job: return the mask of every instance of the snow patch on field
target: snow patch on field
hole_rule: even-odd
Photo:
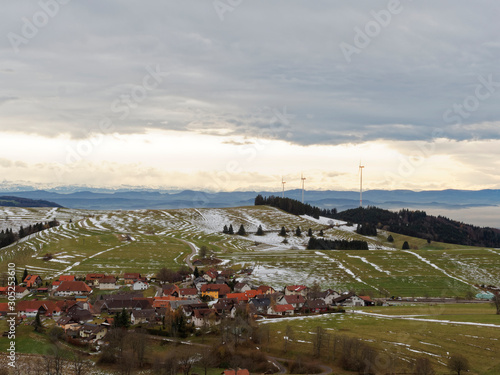
[[[366,283],[357,276],[340,261],[332,258],[323,253],[319,251],[315,251],[315,254],[321,256],[328,261],[336,264],[338,268],[342,269],[344,271],[352,277],[357,281],[365,284],[369,285]]]
[[[387,319],[399,319],[426,322],[438,323],[442,324],[465,325],[481,327],[485,327],[500,328],[500,325],[494,324],[485,323],[467,322],[453,321],[447,320],[429,319],[412,317],[400,315],[399,316],[391,315],[385,315],[381,314],[373,313],[357,310],[352,310],[351,313],[356,314],[366,315],[376,317]]]
[[[388,275],[392,275],[391,274],[389,271],[383,270],[377,265],[373,263],[368,261],[365,257],[360,256],[356,256],[347,254],[348,257],[353,258],[357,258],[361,260],[363,262],[370,265],[376,269],[377,271],[385,273]]]
[[[419,259],[447,276],[460,282],[474,287],[474,288],[478,289],[478,288],[474,286],[459,278],[449,274],[449,273],[444,270],[428,260],[420,255],[408,250],[402,250],[405,252],[413,255]]]

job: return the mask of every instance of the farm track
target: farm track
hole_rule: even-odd
[[[191,254],[187,255],[185,259],[185,261],[187,265],[190,269],[194,271],[195,268],[192,264],[192,258],[197,254],[198,250],[195,246],[195,245],[188,241],[181,239],[177,239],[180,241],[184,243],[189,246],[191,250]]]
[[[491,324],[486,323],[466,322],[456,321],[433,319],[426,319],[421,316],[435,316],[433,315],[420,315],[416,316],[394,315],[385,315],[383,314],[371,313],[357,310],[350,313],[355,314],[370,316],[378,318],[389,319],[396,319],[409,320],[413,321],[435,323],[442,324],[463,325],[481,327],[500,328],[500,324]]]

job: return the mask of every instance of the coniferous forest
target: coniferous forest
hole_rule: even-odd
[[[267,205],[278,208],[286,212],[296,215],[308,215],[313,217],[317,219],[321,216],[333,218],[337,211],[336,209],[321,209],[315,206],[311,206],[310,204],[304,203],[294,199],[288,198],[283,198],[275,196],[263,197],[262,195],[258,195],[255,199],[255,205]]]
[[[356,232],[363,235],[376,235],[376,229],[384,230],[433,241],[472,246],[493,247],[500,248],[500,229],[485,227],[479,227],[449,219],[442,216],[432,216],[423,211],[413,211],[406,209],[395,212],[375,207],[359,208],[351,209],[339,212],[335,209],[323,209],[292,199],[273,196],[265,197],[258,195],[255,199],[255,205],[267,205],[278,208],[295,215],[307,215],[317,218],[321,216],[353,223],[360,223]]]
[[[352,209],[340,212],[336,215],[336,219],[353,222],[366,223],[381,229],[401,234],[425,239],[433,241],[450,243],[471,246],[494,247],[500,247],[500,230],[498,229],[485,227],[483,228],[460,222],[441,216],[434,216],[428,215],[423,211],[413,211],[406,209],[394,212],[374,207]]]
[[[320,238],[310,237],[308,244],[307,249],[332,250],[368,250],[368,245],[366,241],[356,240],[329,240]]]
[[[42,223],[37,223],[33,225],[29,225],[29,226],[25,228],[22,225],[18,232],[14,232],[12,229],[8,229],[0,231],[0,248],[11,245],[11,244],[20,239],[43,230],[51,228],[59,225],[58,221],[54,219],[48,222]]]

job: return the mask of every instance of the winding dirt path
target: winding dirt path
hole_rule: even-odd
[[[192,251],[191,254],[190,254],[186,256],[185,261],[187,265],[190,269],[194,271],[195,267],[192,265],[192,261],[191,260],[198,252],[198,248],[192,243],[188,241],[181,239],[177,239],[190,247]]]

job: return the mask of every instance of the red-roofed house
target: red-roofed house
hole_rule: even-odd
[[[102,279],[106,276],[104,274],[96,273],[91,273],[86,275],[86,279],[85,280],[88,285],[93,286],[98,286],[101,279]]]
[[[99,280],[99,284],[98,288],[101,290],[113,290],[117,289],[116,284],[116,278],[113,276],[107,276]]]
[[[6,316],[9,311],[10,311],[8,303],[0,303],[0,316]]]
[[[239,301],[237,302],[247,302],[248,300],[248,296],[244,293],[228,293],[225,298],[236,299]]]
[[[73,275],[60,275],[59,277],[59,281],[61,282],[66,281],[75,281],[75,276]]]
[[[360,296],[358,297],[364,301],[364,305],[367,306],[374,306],[375,304],[375,302],[368,296]]]
[[[302,285],[290,285],[285,288],[285,295],[301,295],[304,297],[306,297],[309,290],[310,289],[306,286]]]
[[[195,288],[182,288],[180,289],[179,290],[179,297],[188,299],[192,299],[197,298],[198,294],[198,290]]]
[[[203,279],[204,277],[208,282],[212,282],[216,280],[217,279],[218,273],[215,269],[210,269],[203,275]]]
[[[286,296],[282,296],[277,300],[277,304],[282,305],[291,304],[296,310],[301,309],[305,302],[305,298],[301,295],[284,295]]]
[[[270,306],[268,310],[268,314],[277,315],[293,315],[295,310],[293,306],[289,304],[283,304],[285,305],[280,305]]]
[[[124,280],[125,284],[132,284],[136,281],[138,280],[142,280],[140,273],[124,273]]]
[[[35,288],[39,286],[42,282],[42,280],[40,276],[38,275],[27,275],[27,276],[24,280],[24,282],[28,288]]]
[[[29,290],[27,288],[16,285],[14,289],[16,301],[24,297],[29,294]],[[6,296],[8,295],[9,287],[0,287],[0,295],[2,296]]]
[[[320,313],[327,312],[328,308],[328,307],[323,299],[316,299],[312,300],[308,300],[304,305],[304,309],[311,312]]]
[[[180,300],[180,298],[179,297],[171,296],[166,296],[162,297],[154,297],[153,308],[157,309],[162,308],[170,309],[170,302],[173,301]]]
[[[61,296],[82,295],[87,295],[92,292],[92,288],[86,284],[82,281],[66,281],[61,283],[54,294],[56,296]]]
[[[252,299],[261,294],[262,293],[258,290],[249,290],[244,292],[248,299]]]
[[[58,316],[61,314],[61,310],[59,306],[53,301],[47,300],[41,301],[33,300],[31,301],[18,301],[16,305],[16,309],[19,316],[35,317],[38,312],[40,312],[40,315],[53,316]]]
[[[173,296],[177,297],[180,295],[180,291],[179,287],[175,284],[163,284],[162,287],[162,292],[163,296]]]

